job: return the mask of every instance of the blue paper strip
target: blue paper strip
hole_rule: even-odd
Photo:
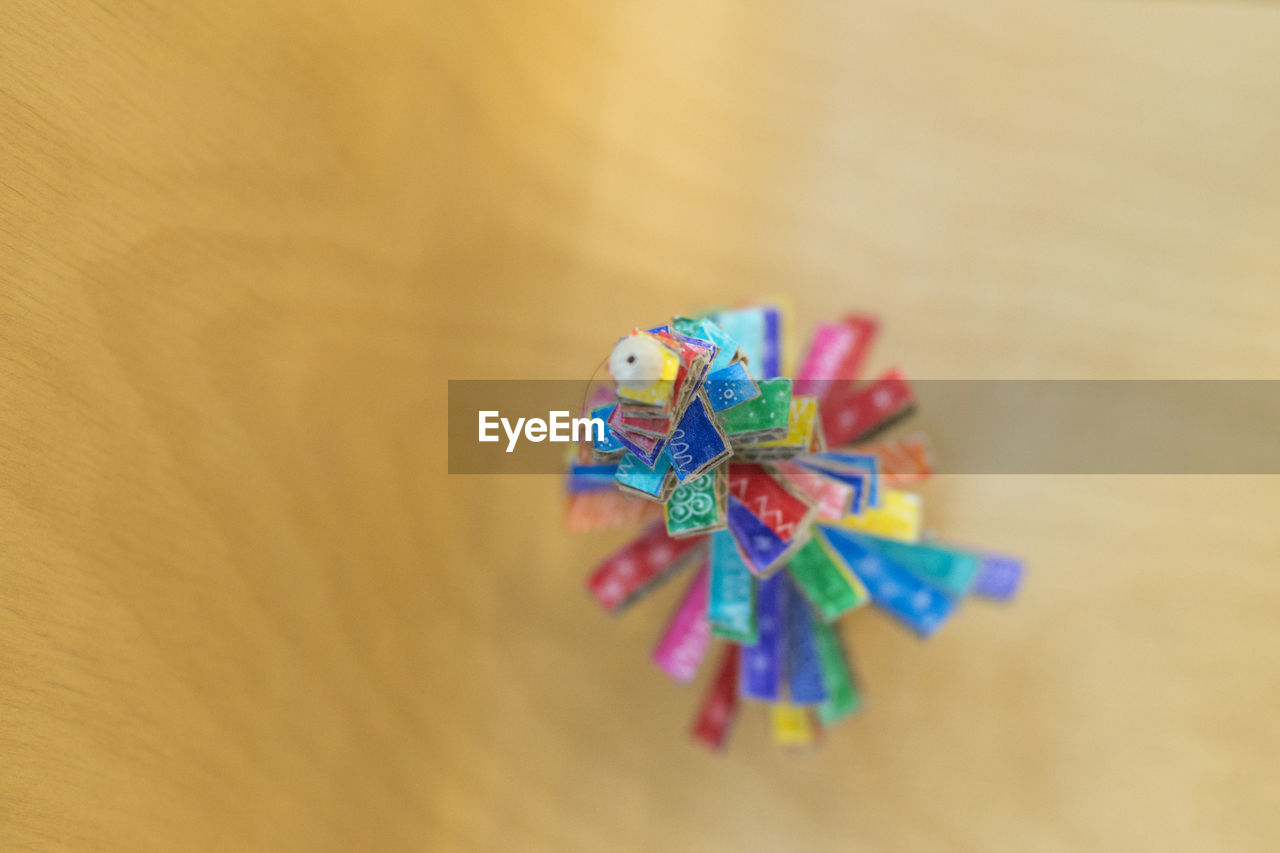
[[[628,452],[619,462],[615,476],[616,481],[638,491],[657,497],[660,496],[667,472],[672,465],[664,452],[657,464],[651,469]]]
[[[757,619],[759,630],[759,639],[755,644],[744,646],[741,667],[741,695],[748,698],[775,701],[779,699],[779,685],[782,667],[783,633],[783,622],[786,604],[786,575],[780,572],[760,582],[758,589],[757,606]]]
[[[741,362],[735,362],[729,366],[711,373],[707,377],[706,384],[707,396],[713,411],[719,412],[760,396],[760,389],[752,379],[745,365]]]
[[[614,430],[613,435],[631,455],[635,456],[637,460],[649,468],[653,468],[658,464],[659,460],[665,458],[664,454],[666,439],[658,439],[656,443],[651,450],[645,450],[620,432]]]
[[[621,450],[625,447],[617,438],[607,422],[608,418],[617,404],[608,404],[591,410],[590,417],[599,419],[605,422],[604,431],[604,441],[593,441],[593,446],[598,452],[607,453]]]
[[[729,335],[715,323],[709,320],[701,321],[704,335],[715,343],[719,349],[716,357],[711,364],[711,370],[715,371],[725,368],[731,363],[739,348],[737,341]]]
[[[853,489],[849,515],[860,515],[864,508],[869,505],[868,496],[871,489],[875,483],[875,477],[865,475],[865,471],[860,470],[852,473],[846,472],[841,472],[811,461],[812,457],[799,457],[795,461],[802,466],[826,477],[848,485]]]
[[[570,468],[567,484],[568,491],[572,494],[609,489],[615,488],[615,477],[618,465],[591,465],[573,464]]]
[[[821,663],[816,645],[812,615],[806,600],[794,587],[788,578],[786,633],[786,661],[791,703],[800,704],[820,704],[828,698],[823,681]]]
[[[873,507],[880,507],[879,487],[880,469],[879,458],[873,454],[859,454],[836,451],[829,451],[813,455],[804,461],[810,463],[814,467],[825,470],[831,470],[831,466],[823,466],[827,462],[862,470],[868,472],[869,488],[867,496],[868,506]]]
[[[837,554],[865,585],[875,604],[922,636],[928,636],[937,630],[954,611],[955,601],[935,587],[922,580],[908,570],[865,545],[862,537],[839,528],[824,525],[819,528]]]
[[[673,432],[667,445],[667,453],[680,481],[705,470],[708,465],[723,456],[728,448],[726,441],[714,424],[702,396],[698,395],[693,398]]]

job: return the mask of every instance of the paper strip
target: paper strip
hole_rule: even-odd
[[[782,674],[784,623],[787,601],[787,587],[785,574],[779,573],[761,581],[758,588],[757,607],[757,620],[759,628],[759,639],[752,645],[744,646],[741,679],[741,692],[744,697],[761,700],[776,701],[780,695],[780,682]]]
[[[662,523],[652,526],[642,535],[605,558],[587,579],[588,590],[607,611],[618,613],[653,589],[682,566],[705,546],[706,537],[674,539],[667,536]]]
[[[926,480],[932,475],[932,461],[928,443],[921,434],[859,446],[855,450],[859,453],[876,455],[880,461],[880,469],[886,485],[893,486],[909,484]]]
[[[869,599],[869,593],[860,581],[835,559],[820,533],[811,537],[788,561],[788,569],[799,590],[825,621],[832,621],[849,611],[865,604]]]
[[[817,327],[807,356],[796,377],[797,393],[812,394],[822,399],[828,395],[838,381],[851,381],[859,378],[861,367],[879,328],[875,318],[863,315],[852,315],[840,323],[822,324]]]
[[[816,643],[824,686],[829,697],[820,705],[818,711],[820,720],[827,725],[856,712],[862,708],[862,696],[843,646],[837,626],[817,622],[814,626]]]
[[[722,466],[693,480],[689,480],[675,488],[667,502],[663,506],[667,532],[672,536],[683,536],[725,527],[727,516],[727,479],[726,468]]]
[[[880,492],[879,488],[880,470],[880,460],[875,454],[853,453],[845,451],[828,451],[805,458],[801,463],[807,466],[852,483],[851,475],[866,473],[866,506],[874,508],[880,506]]]
[[[588,430],[592,445],[597,453],[613,453],[624,449],[624,445],[617,439],[608,423],[616,407],[616,403],[595,408],[591,410],[590,417],[605,421],[604,441],[594,441],[595,430]]]
[[[812,745],[816,739],[816,729],[807,708],[784,703],[770,705],[770,722],[773,738],[778,745],[790,747],[802,747]]]
[[[772,435],[785,436],[789,421],[791,393],[791,380],[785,377],[758,381],[759,396],[717,414],[729,438],[765,433],[767,438]]]
[[[922,507],[919,495],[885,488],[882,497],[881,506],[877,508],[867,508],[859,515],[846,517],[839,522],[840,526],[850,530],[905,542],[917,542],[920,538],[922,527]]]
[[[564,519],[565,528],[571,532],[581,532],[614,528],[647,522],[662,514],[661,506],[654,502],[629,495],[612,488],[606,491],[582,493],[571,495],[567,504]]]
[[[721,412],[760,396],[761,391],[743,363],[735,362],[724,368],[709,374],[705,384],[708,400],[713,411]]]
[[[983,551],[980,555],[980,568],[971,590],[973,594],[1000,601],[1005,601],[1014,597],[1020,587],[1024,573],[1024,563],[1016,557]]]
[[[592,465],[574,464],[570,467],[566,483],[569,494],[615,489],[614,481],[618,465]]]
[[[793,589],[789,589],[786,596],[785,647],[786,670],[791,703],[804,705],[817,704],[826,700],[827,696],[821,676],[821,669],[814,637],[814,620],[806,600]]]
[[[866,545],[863,538],[837,527],[826,526],[822,529],[833,549],[867,588],[874,603],[922,636],[929,636],[941,626],[955,609],[954,600],[901,566],[887,559]]]
[[[805,467],[791,460],[782,460],[772,464],[774,471],[797,491],[815,505],[817,512],[817,518],[835,521],[852,512],[854,492],[854,486],[826,476],[816,470]],[[864,483],[859,478],[857,489],[862,490]]]
[[[715,465],[730,454],[728,443],[720,428],[715,424],[703,395],[699,394],[693,398],[669,439],[666,450],[677,477],[681,482],[696,477]]]
[[[759,637],[755,613],[756,584],[752,574],[744,562],[728,530],[718,530],[710,535],[710,567],[708,617],[713,635],[744,643],[754,643]]]
[[[834,447],[866,439],[908,413],[914,405],[914,396],[904,377],[896,368],[864,387],[850,386],[833,390],[823,401],[820,408],[823,428],[828,446]]]
[[[981,562],[976,554],[950,547],[922,543],[912,544],[868,537],[864,544],[869,544],[888,559],[904,567],[920,578],[952,596],[963,596],[969,591],[978,574]]]
[[[693,678],[710,642],[710,627],[706,617],[709,580],[709,566],[704,562],[682,599],[654,652],[654,661],[678,682],[687,682]]]
[[[717,672],[706,693],[693,726],[692,735],[695,740],[714,750],[722,749],[735,717],[739,701],[737,688],[740,652],[737,645],[731,643],[725,645]]]
[[[668,475],[671,469],[671,462],[664,452],[653,466],[648,466],[628,451],[619,461],[614,479],[619,484],[641,495],[662,501],[668,494]]]
[[[728,500],[727,525],[741,551],[752,574],[762,576],[770,573],[784,557],[790,548],[790,543],[782,539],[743,504],[731,495]]]
[[[805,529],[815,512],[812,506],[788,490],[764,468],[756,464],[739,464],[730,466],[729,477],[729,493],[741,503],[782,540],[789,541],[794,538],[798,530]]]

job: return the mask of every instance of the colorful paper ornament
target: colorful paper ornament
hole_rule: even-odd
[[[880,439],[881,433],[910,415],[916,403],[910,385],[898,369],[861,382],[862,367],[880,326],[876,318],[858,314],[818,326],[794,380],[781,376],[783,316],[778,306],[762,305],[673,319],[668,325],[632,332],[617,343],[608,361],[613,386],[594,395],[585,413],[605,422],[604,433],[578,449],[568,471],[567,527],[579,531],[649,523],[640,536],[601,561],[586,581],[590,593],[607,612],[619,613],[685,567],[697,567],[654,651],[654,662],[679,683],[690,682],[705,659],[717,660],[691,730],[694,740],[716,750],[724,746],[741,703],[766,703],[773,738],[784,747],[806,747],[819,741],[822,729],[861,710],[863,694],[839,630],[839,621],[853,611],[874,605],[923,638],[932,635],[947,622],[967,595],[1007,601],[1016,593],[1025,569],[1018,558],[936,542],[924,529],[921,497],[905,488],[932,475],[928,444],[921,435]]]

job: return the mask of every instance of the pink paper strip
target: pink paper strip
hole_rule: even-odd
[[[850,512],[853,494],[853,487],[847,483],[834,480],[789,460],[783,460],[773,464],[775,470],[800,492],[814,503],[817,509],[817,517],[824,520],[838,521]]]
[[[858,378],[864,360],[878,329],[876,319],[863,315],[851,315],[839,323],[823,323],[816,328],[811,346],[794,382],[794,393],[814,395],[823,400],[835,385]]]
[[[654,662],[678,682],[688,682],[693,678],[709,646],[711,635],[706,613],[707,609],[709,571],[705,561],[689,587],[654,652]]]

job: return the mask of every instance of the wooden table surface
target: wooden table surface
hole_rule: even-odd
[[[873,613],[852,616],[849,633],[870,700],[865,714],[830,732],[821,751],[797,756],[773,748],[758,708],[743,715],[728,754],[713,758],[685,741],[698,689],[673,686],[646,659],[678,590],[670,587],[614,622],[585,599],[582,577],[622,534],[564,535],[556,478],[447,476],[443,418],[447,378],[577,378],[591,371],[620,329],[707,304],[785,293],[798,331],[851,307],[883,314],[888,324],[875,360],[926,378],[1278,378],[1280,354],[1280,9],[1245,2],[771,3],[246,2],[151,4],[10,0],[0,12],[0,842],[2,850],[1274,850],[1280,843],[1279,477],[970,476],[940,478],[925,488],[930,525],[952,537],[1025,554],[1033,574],[1015,607],[973,605],[928,645]]]

